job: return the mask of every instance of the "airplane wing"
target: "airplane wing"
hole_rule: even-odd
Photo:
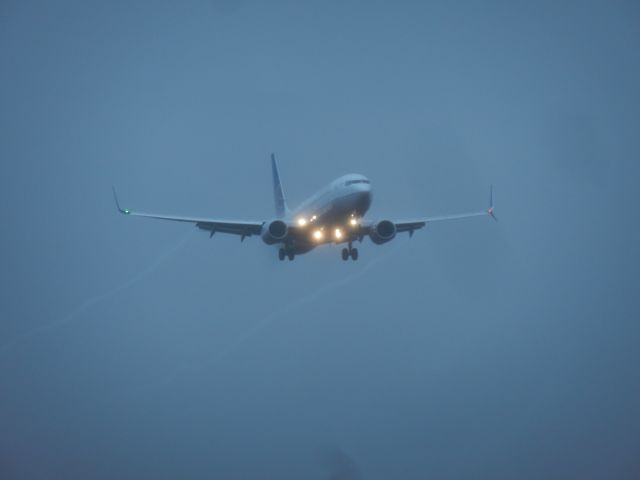
[[[396,230],[398,233],[405,232],[409,232],[411,236],[414,231],[425,227],[427,223],[468,218],[488,215],[497,221],[497,219],[494,213],[493,198],[493,189],[491,185],[490,190],[489,208],[485,210],[481,211],[457,214],[421,218],[417,219],[403,220],[394,222],[396,226]]]
[[[216,232],[240,235],[243,240],[245,236],[258,235],[261,233],[264,222],[260,222],[229,220],[175,216],[137,212],[122,208],[119,203],[115,188],[113,190],[116,207],[120,213],[127,215],[174,221],[189,223],[195,224],[196,227],[210,232],[210,237]]]
[[[431,217],[427,217],[419,219],[403,220],[394,222],[398,233],[407,231],[411,232],[425,227],[427,223],[449,220],[461,219],[473,217],[489,215],[495,218],[495,216],[487,210],[484,211],[443,216]]]

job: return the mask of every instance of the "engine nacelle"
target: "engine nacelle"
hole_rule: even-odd
[[[383,220],[374,224],[371,228],[369,235],[373,243],[379,245],[390,241],[394,239],[396,235],[397,231],[396,226],[392,221],[387,220]]]
[[[269,222],[264,225],[262,234],[262,238],[265,243],[270,245],[282,242],[286,238],[288,234],[288,226],[284,221],[280,220],[274,220]]]

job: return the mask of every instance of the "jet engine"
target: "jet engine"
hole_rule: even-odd
[[[264,227],[263,226],[262,238],[265,243],[270,245],[282,242],[286,238],[288,234],[288,226],[284,221],[280,220],[273,220],[273,221],[266,223]]]
[[[376,223],[372,226],[370,230],[369,235],[373,243],[379,245],[390,241],[395,238],[397,230],[395,224],[391,221],[387,220],[383,220]]]

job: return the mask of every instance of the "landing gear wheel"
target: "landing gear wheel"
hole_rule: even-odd
[[[342,257],[343,261],[345,261],[349,259],[350,253],[348,249],[347,248],[343,248],[342,251]]]
[[[292,252],[289,252],[287,255],[289,260],[292,261],[294,260],[295,256],[296,255]]]
[[[283,261],[285,258],[285,252],[284,248],[280,248],[278,252],[278,256],[280,261]]]
[[[354,261],[358,260],[358,257],[359,253],[357,248],[352,248],[351,251],[351,257]]]

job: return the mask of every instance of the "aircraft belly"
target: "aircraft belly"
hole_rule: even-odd
[[[317,219],[314,223],[321,227],[328,228],[342,226],[346,226],[348,219],[353,213],[360,218],[365,214],[371,203],[371,194],[367,191],[360,191],[347,194],[333,199],[315,202],[304,209],[308,212],[313,212],[313,215],[317,215]],[[314,228],[310,225],[299,227],[296,225],[291,227],[289,231],[288,248],[292,249],[295,254],[301,254],[306,253],[318,246],[324,244],[335,243],[335,239],[331,237],[327,237],[319,241],[312,239],[311,234]],[[341,241],[348,241],[347,237]]]
[[[303,244],[297,243],[293,245],[293,252],[296,254],[302,254],[306,253],[310,251],[316,247],[316,245],[308,244],[309,243]]]

